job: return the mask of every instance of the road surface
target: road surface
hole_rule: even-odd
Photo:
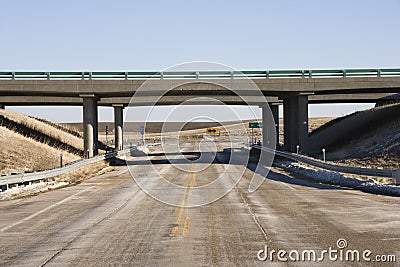
[[[366,262],[329,261],[326,256],[323,262],[279,261],[276,257],[272,260],[260,261],[256,255],[264,248],[287,251],[312,249],[319,252],[330,247],[337,249],[337,239],[347,240],[347,249],[363,251],[367,249],[372,251],[371,259],[375,254],[396,255],[400,261],[400,198],[374,195],[343,188],[316,184],[299,179],[281,169],[273,168],[260,188],[254,193],[248,193],[249,182],[254,173],[244,165],[237,164],[229,168],[223,161],[216,161],[200,172],[206,164],[176,161],[178,165],[169,163],[158,148],[151,152],[152,171],[144,156],[129,157],[132,174],[148,182],[153,190],[163,191],[154,180],[154,170],[160,173],[168,180],[181,186],[176,198],[181,200],[178,206],[168,205],[149,196],[136,184],[126,166],[119,167],[114,171],[85,181],[80,184],[22,199],[0,202],[0,265],[5,266],[102,266],[107,265],[150,266],[308,266],[312,264],[316,266],[365,266]],[[224,172],[233,177],[244,171],[242,179],[226,196],[207,205],[192,208],[188,206],[198,201],[194,193],[196,186],[207,184]],[[181,149],[187,152],[182,158],[197,158],[197,144],[188,142]],[[232,181],[221,180],[219,186],[226,182],[226,187],[215,186],[215,191],[232,185]],[[399,263],[380,263],[384,266],[395,266]],[[265,175],[265,169],[261,168],[256,175]],[[204,192],[204,198],[214,196]],[[189,171],[178,170],[179,166]]]

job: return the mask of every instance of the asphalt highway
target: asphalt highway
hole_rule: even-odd
[[[0,266],[9,266],[226,266],[399,266],[400,256],[400,198],[374,195],[339,187],[317,184],[303,180],[281,169],[272,168],[261,187],[253,193],[249,193],[248,187],[253,175],[264,177],[268,168],[260,168],[256,174],[244,163],[227,164],[222,156],[211,164],[203,163],[214,154],[205,154],[204,160],[195,161],[200,157],[198,143],[189,141],[181,147],[182,155],[172,153],[169,161],[159,148],[155,147],[148,158],[144,156],[131,156],[127,158],[130,170],[125,166],[119,166],[116,170],[85,181],[80,184],[21,199],[0,202]],[[299,261],[288,259],[290,251],[315,250],[319,254],[323,250],[338,249],[338,239],[346,240],[347,246],[341,250],[371,251],[370,262],[362,261],[330,260],[326,254],[322,261]],[[273,254],[273,260],[261,261],[266,245],[269,250],[286,251],[286,261],[277,259],[277,253]],[[377,263],[375,255],[396,255],[397,263]],[[180,186],[170,190],[169,186],[157,179],[159,174],[167,181]],[[202,186],[212,184],[208,189],[197,189]],[[241,175],[240,181],[235,185],[235,178]],[[138,178],[140,187],[132,177]],[[214,200],[219,194],[224,197]],[[154,199],[154,195],[163,199]]]

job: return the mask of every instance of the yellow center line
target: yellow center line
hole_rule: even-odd
[[[169,235],[171,237],[177,237],[179,234],[179,230],[182,218],[183,213],[185,212],[186,214],[185,221],[184,219],[182,234],[186,236],[189,232],[190,214],[190,208],[187,207],[187,204],[185,207],[185,202],[189,202],[191,197],[195,182],[196,178],[195,165],[192,163],[188,172],[184,187],[184,191],[179,206],[177,207],[176,216],[173,226]],[[197,147],[197,145],[194,146]]]
[[[185,219],[182,235],[187,235],[189,232],[190,214],[190,208],[187,208],[186,206],[186,211],[187,215]],[[188,201],[190,200],[194,186],[196,178],[196,172],[193,172],[192,175],[191,184],[190,182],[190,187],[188,195]]]
[[[189,228],[190,218],[188,215],[185,219],[184,226],[182,234],[185,235],[189,234]]]
[[[187,177],[185,182],[183,195],[179,205],[177,209],[177,213],[176,218],[174,222],[174,226],[173,226],[169,235],[169,236],[174,237],[178,236],[179,234],[179,226],[182,218],[183,210],[185,204],[185,200],[187,196],[187,192],[189,188],[191,183],[190,183],[192,176],[192,169],[194,165],[192,164],[188,173],[187,172]]]

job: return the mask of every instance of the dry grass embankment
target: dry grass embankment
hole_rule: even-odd
[[[79,138],[83,138],[83,134],[79,131],[77,127],[74,126],[67,123],[58,123],[46,120],[38,117],[30,116],[29,117],[44,123],[49,125],[53,127],[68,133]]]
[[[16,133],[4,127],[0,127],[0,175],[9,175],[12,173],[22,173],[54,168],[60,164],[60,153],[63,153],[63,162],[68,163],[80,159],[80,157],[76,155],[63,150],[52,147]]]
[[[55,127],[48,123],[13,111],[0,109],[0,175],[8,175],[14,173],[20,173],[51,169],[60,165],[60,154],[63,153],[63,163],[65,164],[79,159],[83,152],[83,143],[82,138],[65,131],[60,127]]]
[[[379,167],[391,169],[400,169],[400,118],[396,120],[376,128],[371,129],[371,131],[363,133],[358,136],[356,136],[352,139],[347,144],[330,153],[330,157],[339,163],[354,166]]]
[[[0,113],[1,125],[6,127],[25,136],[27,136],[37,140],[41,142],[54,142],[56,147],[65,146],[64,150],[65,149],[72,150],[71,152],[76,153],[83,150],[83,144],[82,139],[76,136],[62,130],[58,128],[52,127],[46,123],[14,111],[0,109]]]
[[[376,168],[400,169],[400,104],[392,104],[357,112],[331,121],[318,128],[314,133],[320,134],[324,132],[324,136],[330,136],[331,143],[329,143],[326,155],[328,160],[341,164],[353,166],[360,166]],[[310,141],[317,141],[313,135]]]

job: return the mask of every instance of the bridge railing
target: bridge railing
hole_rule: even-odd
[[[335,78],[358,77],[381,77],[400,76],[400,69],[387,69],[359,69],[327,70],[256,70],[234,71],[177,71],[155,72],[148,71],[146,72],[97,71],[93,72],[42,72],[18,71],[14,72],[0,71],[0,79],[5,80],[93,80],[99,80],[103,79],[112,80],[124,80],[147,79],[223,79],[258,78],[262,79],[277,78]]]

